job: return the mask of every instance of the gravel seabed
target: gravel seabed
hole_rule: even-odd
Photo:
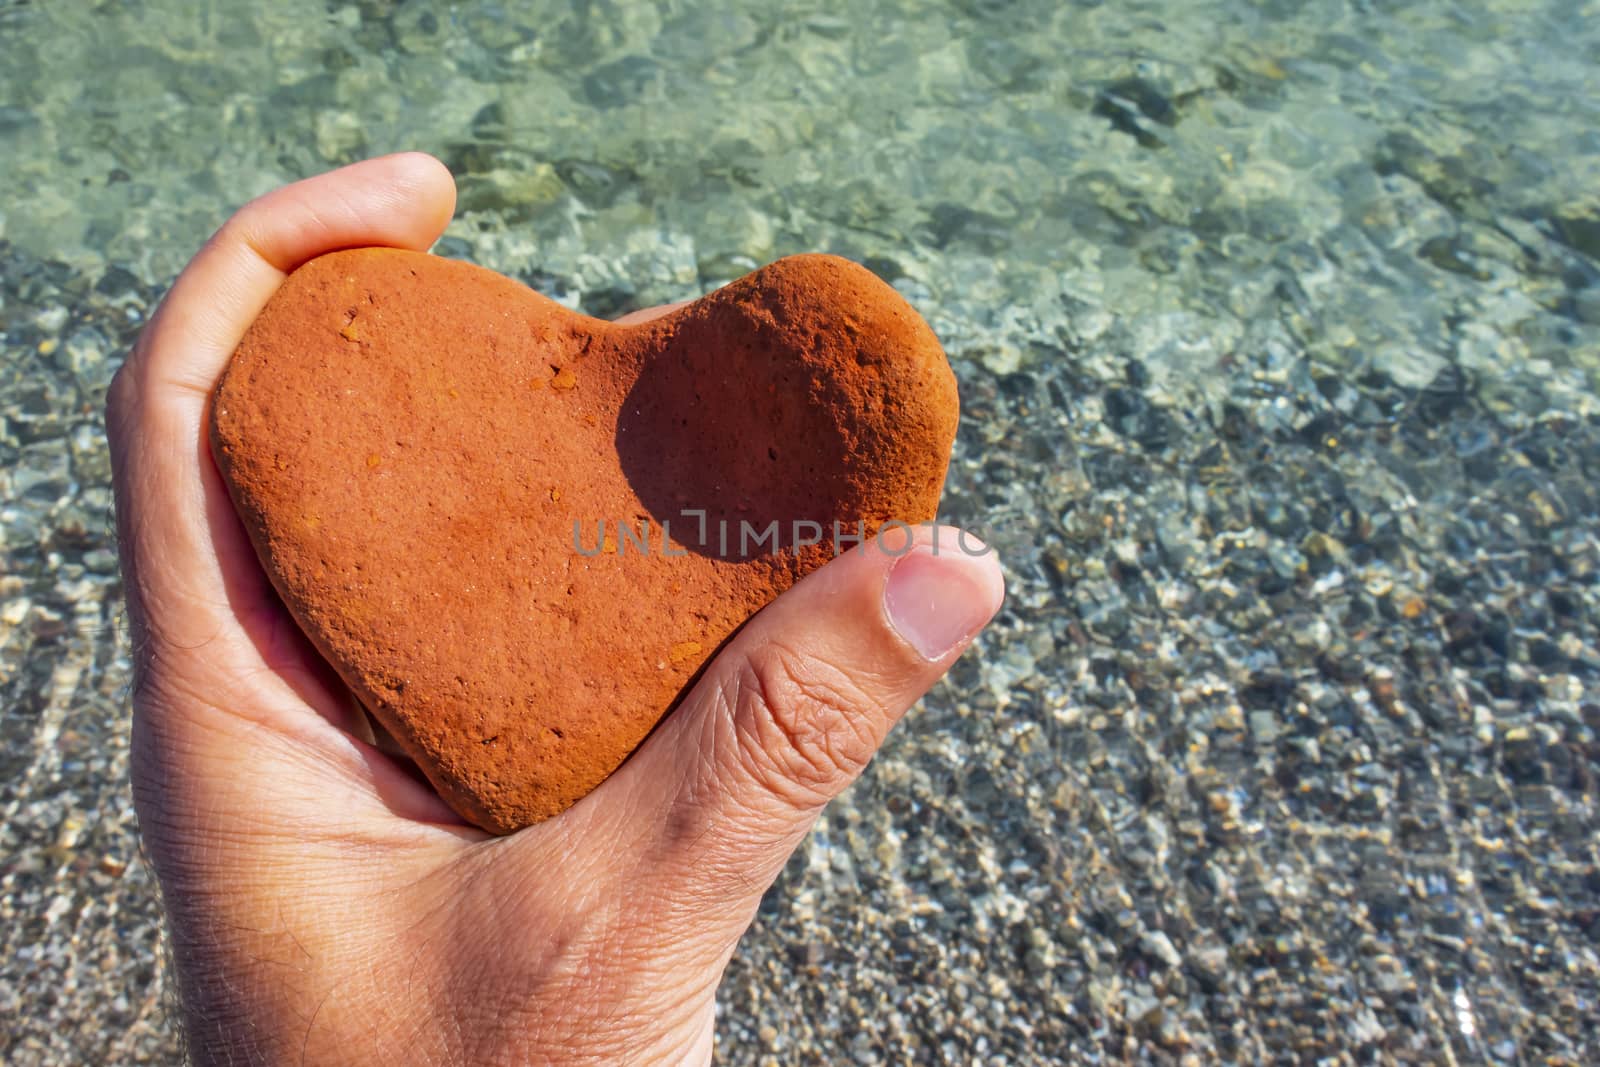
[[[1583,0],[1009,3],[476,4],[180,3],[45,5],[0,1],[0,1018],[0,1061],[18,1064],[173,1063],[160,915],[126,785],[128,667],[101,410],[106,385],[167,284],[210,229],[250,195],[355,158],[408,146],[436,152],[458,175],[462,210],[438,251],[495,267],[595,315],[691,296],[789,251],[828,250],[866,262],[921,310],[946,344],[961,383],[964,417],[943,511],[1001,548],[1011,591],[1002,615],[798,851],[736,955],[721,996],[720,1058],[727,1063],[1592,1063],[1600,1060],[1600,4]]]

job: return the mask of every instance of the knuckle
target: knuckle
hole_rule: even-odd
[[[253,245],[259,228],[260,219],[269,206],[267,202],[269,193],[248,201],[224,221],[208,240],[208,246]]]
[[[870,759],[879,741],[877,726],[885,718],[875,701],[844,673],[778,644],[770,643],[746,658],[727,684],[733,689],[725,698],[737,741],[735,748],[741,767],[770,791],[799,808],[821,807],[858,775]]]

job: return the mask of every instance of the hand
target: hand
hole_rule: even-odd
[[[362,739],[364,718],[341,683],[305,641],[262,571],[207,449],[204,421],[209,393],[243,332],[290,270],[324,251],[368,244],[427,250],[452,215],[455,190],[446,169],[426,155],[396,155],[359,164],[269,193],[232,217],[184,270],[113,384],[107,409],[122,556],[134,645],[133,791],[145,842],[163,889],[190,1049],[197,1062],[366,1064],[705,1063],[711,1058],[715,987],[760,898],[824,805],[856,777],[900,715],[939,678],[1000,604],[1003,584],[994,558],[919,549],[898,559],[870,544],[835,559],[764,610],[723,650],[676,712],[617,773],[565,815],[497,839],[460,822],[403,764]]]

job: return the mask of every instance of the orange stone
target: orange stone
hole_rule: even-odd
[[[649,323],[622,326],[579,315],[492,271],[426,254],[364,248],[324,255],[293,272],[250,328],[214,392],[210,426],[213,451],[266,571],[299,624],[366,707],[464,818],[500,834],[561,813],[616,770],[680,698],[705,663],[745,620],[833,554],[833,534],[874,533],[885,521],[922,522],[934,518],[958,421],[955,378],[931,329],[891,288],[855,263],[821,254],[786,258]]]

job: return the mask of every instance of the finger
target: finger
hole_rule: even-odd
[[[173,286],[114,382],[108,400],[108,431],[130,613],[136,626],[185,647],[215,638],[232,612],[225,587],[226,566],[255,558],[230,521],[231,507],[205,446],[202,426],[209,392],[242,335],[290,270],[321,253],[350,246],[383,245],[425,250],[437,237],[453,212],[454,186],[442,163],[414,152],[372,160],[287,186],[250,203],[229,220],[199,252]]]
[[[996,557],[981,542],[950,527],[918,530],[913,541],[897,529],[840,557],[796,585],[752,620],[717,657],[670,720],[602,789],[616,789],[656,837],[649,845],[677,900],[726,902],[739,929],[824,805],[854,781],[904,712],[944,674],[1002,602],[1003,580]]]

